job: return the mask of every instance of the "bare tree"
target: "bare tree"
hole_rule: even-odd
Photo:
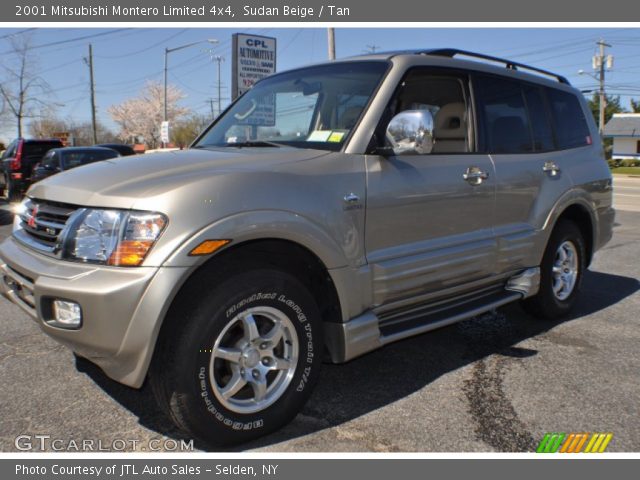
[[[109,107],[108,112],[120,128],[119,137],[126,141],[140,136],[144,137],[147,147],[152,149],[157,147],[160,141],[160,128],[164,114],[163,110],[164,106],[163,101],[164,92],[162,84],[155,82],[148,82],[139,97],[127,100],[120,104]],[[167,91],[167,117],[170,122],[178,119],[188,114],[189,110],[178,105],[179,101],[186,96],[175,86],[170,85]]]
[[[30,38],[23,36],[13,36],[9,38],[12,49],[9,59],[3,66],[5,76],[0,83],[0,93],[3,103],[2,108],[4,113],[13,117],[16,121],[18,137],[22,137],[24,119],[38,117],[40,112],[49,108],[50,104],[42,99],[46,98],[50,87],[41,77],[36,74],[37,65],[30,48]]]
[[[73,141],[73,145],[80,146],[84,146],[93,145],[93,129],[91,121],[85,121],[79,122],[71,118],[63,119],[52,114],[50,114],[41,118],[33,120],[29,123],[28,130],[30,135],[34,137],[45,138],[55,137],[63,132],[68,134]],[[118,139],[112,131],[98,121],[96,125],[98,141],[101,143],[117,143]]]

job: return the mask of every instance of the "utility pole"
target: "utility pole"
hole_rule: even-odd
[[[168,121],[168,111],[167,100],[168,78],[168,55],[170,51],[168,47],[165,47],[164,56],[164,72],[163,79],[164,77],[163,96],[163,121]],[[163,141],[162,148],[165,147],[164,143]]]
[[[605,81],[605,71],[612,68],[613,62],[613,55],[605,55],[605,47],[612,47],[601,39],[596,43],[599,47],[599,55],[593,56],[593,66],[594,70],[598,70],[599,92],[599,132],[602,137],[604,129],[606,106]]]
[[[334,28],[329,28],[327,29],[328,39],[328,56],[329,60],[335,60],[335,32]]]
[[[366,45],[365,48],[364,52],[367,53],[371,54],[375,54],[379,47],[380,46],[374,45]]]
[[[173,48],[165,47],[164,54],[164,74],[163,117],[164,122],[168,122],[168,95],[167,91],[168,87],[168,57],[169,53],[184,49],[202,43],[207,42],[211,44],[219,43],[217,39],[206,39],[197,41]],[[163,141],[162,148],[166,146]]]
[[[83,59],[88,66],[90,71],[90,96],[91,106],[92,128],[93,143],[94,145],[98,143],[97,136],[96,110],[95,101],[95,91],[94,74],[93,63],[92,44],[88,45],[89,54],[88,58]]]
[[[224,57],[218,55],[211,58],[217,63],[217,116],[220,116],[222,108],[221,107],[222,97],[221,88],[222,90],[221,77],[221,63],[225,60]]]
[[[214,100],[215,99],[211,98],[209,100],[211,115],[211,119],[214,119],[215,117],[214,104]]]

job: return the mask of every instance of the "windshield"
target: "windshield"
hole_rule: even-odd
[[[273,76],[260,82],[239,99],[199,140],[194,146],[200,148],[226,146],[266,146],[277,144],[331,150],[339,150],[351,131],[355,126],[388,67],[387,62],[373,61],[330,64],[297,70]]]

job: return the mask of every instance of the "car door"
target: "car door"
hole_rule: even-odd
[[[543,87],[530,83],[517,81],[496,76],[480,75],[474,79],[474,91],[477,96],[478,115],[482,129],[481,149],[489,153],[495,165],[497,179],[495,225],[496,238],[498,243],[497,271],[501,273],[515,272],[538,265],[544,247],[543,224],[555,202],[572,185],[569,176],[561,171],[562,154],[556,151],[554,133],[551,126],[548,104]]]
[[[474,130],[466,76],[437,73],[427,69],[416,69],[408,74],[392,104],[393,112],[426,109],[432,111],[434,120],[434,144],[432,152],[427,154],[367,155],[367,202],[365,240],[368,262],[372,272],[374,305],[381,305],[408,298],[418,300],[421,295],[429,294],[432,298],[462,284],[488,278],[493,275],[496,251],[493,229],[493,215],[495,199],[495,174],[491,158],[486,154],[475,153]]]
[[[60,166],[60,154],[55,150],[49,150],[45,155],[40,163],[36,165],[33,172],[33,176],[32,180],[35,182],[43,179],[61,171]]]

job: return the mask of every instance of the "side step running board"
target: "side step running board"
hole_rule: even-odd
[[[440,301],[421,305],[415,305],[405,309],[382,313],[378,315],[373,311],[368,311],[344,323],[325,323],[325,339],[332,362],[339,363],[348,361],[390,343],[439,328],[480,315],[509,303],[529,296],[537,291],[539,282],[539,269],[529,269],[513,277],[505,284],[492,286]]]
[[[491,292],[477,295],[465,299],[432,305],[420,310],[414,310],[405,316],[397,316],[391,320],[379,319],[380,344],[383,345],[449,325],[481,314],[522,298],[522,294],[502,289]]]

